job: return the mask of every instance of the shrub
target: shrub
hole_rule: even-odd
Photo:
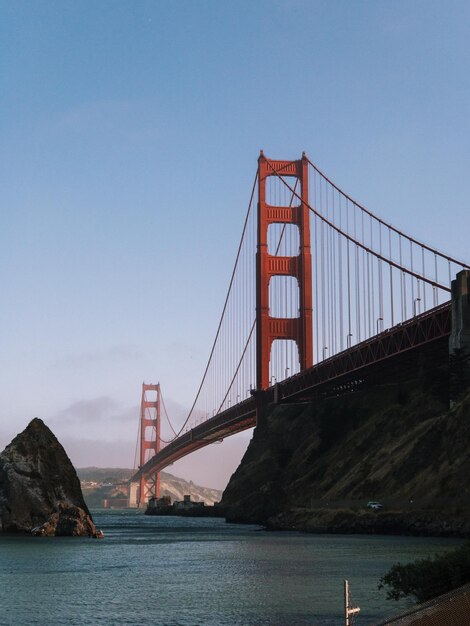
[[[386,598],[398,600],[412,595],[419,602],[424,602],[450,591],[470,582],[470,541],[460,547],[441,555],[437,555],[432,558],[421,559],[405,565],[396,564],[380,579],[379,588],[389,587]]]

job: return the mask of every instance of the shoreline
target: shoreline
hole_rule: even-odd
[[[154,516],[169,516],[192,517],[199,518],[203,517],[226,518],[226,509],[218,506],[208,505],[201,507],[194,507],[186,509],[177,509],[172,506],[158,508],[147,508],[144,513],[145,515]]]
[[[455,517],[444,513],[423,509],[419,509],[411,512],[391,511],[370,512],[366,511],[357,512],[346,509],[294,509],[279,514],[266,520],[263,524],[267,530],[293,530],[302,532],[322,534],[360,534],[375,535],[441,537],[470,539],[470,516]]]
[[[377,512],[360,510],[317,508],[318,509],[295,508],[263,520],[237,514],[223,507],[206,506],[202,508],[176,511],[170,507],[163,510],[146,512],[147,515],[168,516],[225,518],[226,523],[261,525],[265,531],[293,531],[314,534],[351,534],[434,537],[470,539],[470,514],[465,510],[460,517],[440,511],[433,511],[429,509],[418,509],[411,511],[390,510]]]

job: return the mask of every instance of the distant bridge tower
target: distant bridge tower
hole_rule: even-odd
[[[269,368],[272,342],[279,339],[295,341],[298,348],[300,371],[313,366],[312,290],[312,264],[310,246],[310,218],[308,204],[308,160],[304,153],[301,160],[293,161],[280,161],[267,159],[261,151],[258,161],[258,223],[256,272],[257,390],[263,390],[269,387]],[[272,276],[291,276],[297,279],[299,291],[299,316],[294,318],[278,318],[270,316],[269,305],[269,283]],[[284,257],[271,254],[268,250],[268,226],[275,223],[296,225],[299,230],[300,251],[297,256]],[[289,206],[275,206],[268,204],[266,196],[266,184],[268,177],[277,175],[284,177],[295,177],[297,184],[292,185],[301,200],[294,193]]]
[[[160,450],[160,409],[161,405],[160,384],[148,384],[142,383],[142,391],[140,417],[140,460],[139,467],[141,467]],[[158,471],[155,474],[147,476],[141,476],[137,496],[137,507],[145,507],[150,497],[159,497],[160,493],[160,477]]]

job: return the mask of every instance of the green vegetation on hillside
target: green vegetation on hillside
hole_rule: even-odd
[[[413,596],[420,603],[426,601],[450,591],[470,582],[470,541],[462,546],[443,555],[437,555],[432,558],[421,559],[405,565],[395,564],[380,580],[379,589],[389,587],[386,598],[398,600],[402,598]]]
[[[111,483],[115,484],[121,482],[127,481],[136,471],[129,468],[109,468],[87,467],[85,468],[77,468],[77,474],[82,481],[95,481],[101,483]]]
[[[76,469],[81,482],[83,495],[89,507],[101,507],[104,501],[108,500],[108,506],[123,506],[123,500],[128,499],[128,481],[136,470],[125,468],[104,468],[88,467]],[[187,481],[164,472],[160,472],[160,483],[161,495],[168,495],[173,500],[182,500],[185,494],[191,495],[193,501],[203,501],[207,504],[212,504],[219,501],[222,493],[216,489],[196,485],[191,481]]]

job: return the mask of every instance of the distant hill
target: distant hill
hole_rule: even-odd
[[[76,469],[81,482],[83,494],[88,507],[97,507],[102,506],[104,500],[120,499],[128,496],[127,480],[134,474],[134,470],[127,468],[106,468],[89,467]],[[160,472],[161,495],[169,495],[172,501],[182,500],[184,495],[191,495],[191,499],[195,501],[203,501],[210,506],[221,499],[223,493],[219,490],[197,485],[192,482],[174,476],[165,472]]]

